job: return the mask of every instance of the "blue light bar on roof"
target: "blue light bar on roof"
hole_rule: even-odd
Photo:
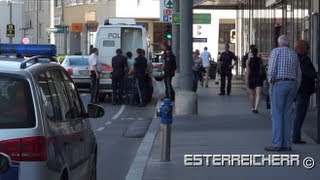
[[[56,56],[57,51],[56,50],[56,46],[52,44],[0,44],[0,54],[10,54],[8,55],[14,54],[18,56],[30,56],[41,55]]]

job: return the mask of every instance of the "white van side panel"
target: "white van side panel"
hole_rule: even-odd
[[[100,60],[102,64],[110,66],[112,65],[111,62],[112,57],[116,55],[116,49],[121,48],[121,28],[119,27],[100,27],[97,34],[97,42],[96,40],[97,46],[96,46],[99,50],[99,60]]]

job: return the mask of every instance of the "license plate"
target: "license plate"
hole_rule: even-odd
[[[81,70],[80,69],[79,74],[85,76],[89,76],[90,74],[89,75],[89,70]]]

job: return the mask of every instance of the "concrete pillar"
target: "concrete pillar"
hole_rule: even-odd
[[[192,66],[192,33],[192,27],[193,5],[193,1],[188,1],[180,0],[180,14],[181,18],[180,27],[180,86],[181,90],[176,94],[175,109],[177,115],[182,115],[197,114],[197,94],[192,91],[192,83],[193,79]]]

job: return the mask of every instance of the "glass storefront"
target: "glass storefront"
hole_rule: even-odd
[[[266,4],[267,0],[255,1],[257,0],[245,0],[242,9],[238,13],[238,17],[240,22],[238,26],[238,30],[241,29],[242,35],[241,41],[238,42],[238,53],[244,55],[248,51],[250,44],[256,44],[260,53],[267,56],[267,53],[277,46],[277,39],[280,35],[285,34],[290,37],[290,46],[293,47],[293,42],[299,39],[304,39],[310,41],[310,4],[311,4],[310,0],[299,1],[295,0],[286,0],[278,1],[278,3],[267,7]]]

